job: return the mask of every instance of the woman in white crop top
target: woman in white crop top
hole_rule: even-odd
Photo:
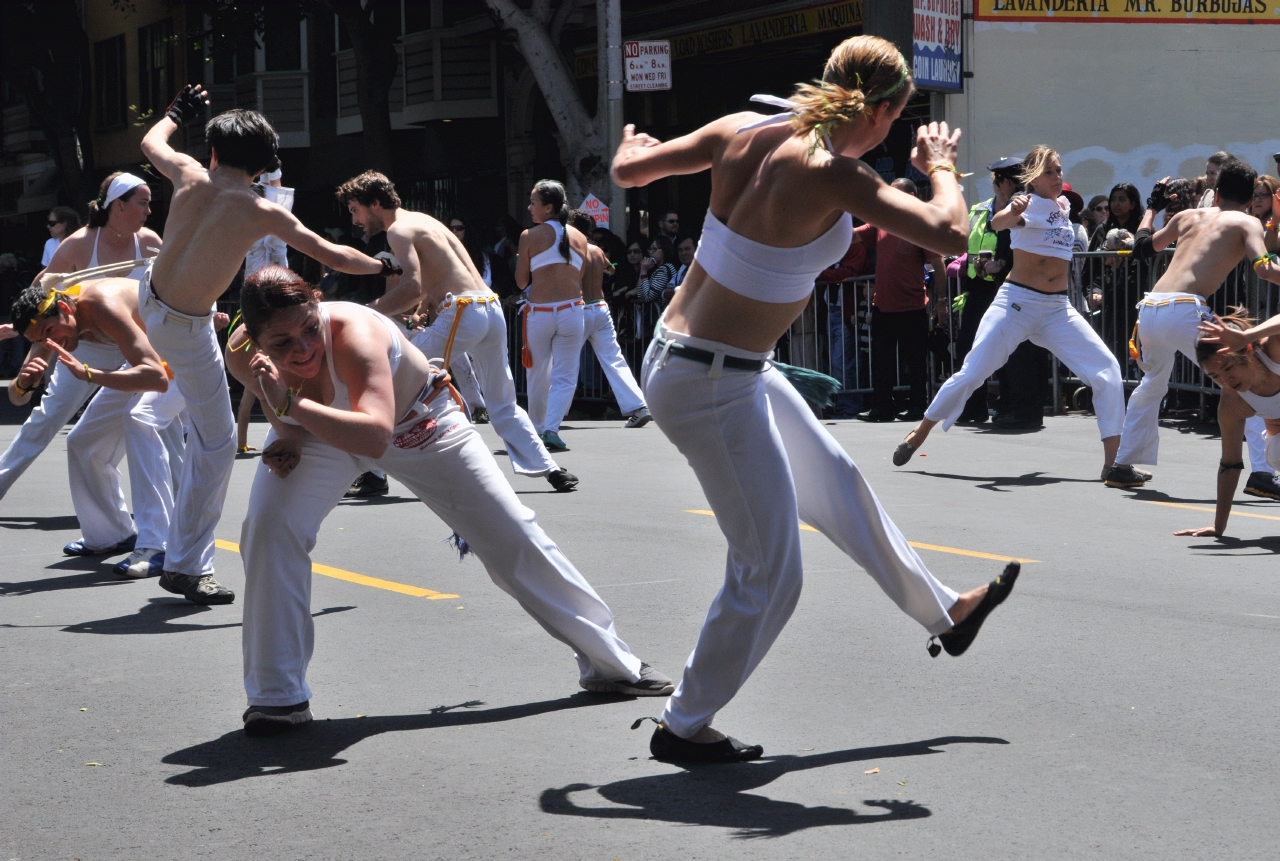
[[[923,418],[894,452],[893,463],[899,467],[907,462],[939,422],[948,431],[959,417],[968,398],[1007,361],[1011,353],[1026,339],[1051,351],[1093,390],[1093,402],[1104,450],[1103,481],[1115,460],[1125,416],[1123,380],[1116,358],[1068,299],[1069,271],[1072,262],[1074,235],[1067,198],[1062,197],[1063,175],[1060,156],[1048,146],[1037,146],[1024,158],[1021,177],[1028,194],[1016,194],[1004,209],[990,218],[992,230],[1010,230],[1014,259],[1011,272],[980,322],[975,341],[962,366],[938,391]]]
[[[642,186],[667,176],[711,170],[711,203],[697,256],[667,309],[644,365],[642,384],[653,418],[692,466],[729,546],[724,584],[707,616],[677,693],[668,701],[649,744],[652,755],[661,760],[728,762],[757,758],[763,749],[728,738],[710,726],[717,712],[733,697],[765,655],[797,604],[802,580],[800,520],[821,531],[870,573],[898,606],[957,655],[967,648],[982,621],[1012,586],[1013,571],[996,584],[959,595],[934,578],[880,505],[858,468],[769,359],[775,343],[807,305],[816,274],[845,255],[851,238],[850,213],[938,253],[961,253],[967,244],[967,214],[954,166],[958,134],[937,123],[919,130],[913,165],[933,178],[934,198],[926,203],[886,185],[859,157],[881,144],[914,90],[907,62],[890,42],[861,35],[836,46],[818,86],[800,85],[792,102],[764,97],[790,110],[771,118],[748,112],[729,115],[665,144],[628,126],[613,162],[613,176],[621,187]]]
[[[568,449],[557,433],[561,422],[571,405],[577,382],[580,357],[584,341],[582,267],[588,244],[585,236],[567,223],[568,209],[564,185],[552,180],[540,180],[532,189],[528,208],[535,224],[520,235],[515,278],[528,301],[522,308],[523,363],[528,372],[528,414],[545,447],[554,453]]]

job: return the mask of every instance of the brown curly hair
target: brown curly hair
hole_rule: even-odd
[[[394,184],[384,174],[374,171],[367,171],[338,186],[336,197],[340,205],[346,206],[353,199],[362,206],[371,206],[374,202],[378,203],[386,210],[398,209],[401,205],[401,201],[396,192]]]

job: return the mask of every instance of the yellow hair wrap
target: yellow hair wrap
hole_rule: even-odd
[[[36,316],[29,321],[28,326],[36,324],[37,320],[51,309],[59,297],[69,296],[74,297],[79,295],[81,291],[81,285],[77,283],[69,286],[64,290],[51,289],[49,293],[37,308]]]

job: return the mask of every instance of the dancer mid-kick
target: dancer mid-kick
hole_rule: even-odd
[[[906,61],[889,41],[860,35],[835,48],[818,86],[801,85],[793,102],[763,97],[792,111],[766,119],[755,113],[732,114],[666,144],[628,127],[613,163],[614,179],[623,187],[642,186],[665,177],[711,170],[711,197],[700,245],[686,278],[667,309],[645,360],[642,382],[655,421],[692,466],[729,546],[724,585],[711,606],[678,688],[664,709],[649,747],[656,758],[675,761],[731,762],[759,758],[763,748],[726,737],[710,726],[765,656],[796,607],[802,582],[800,519],[820,530],[867,571],[895,603],[955,655],[965,652],[987,615],[1008,596],[1018,572],[1015,562],[990,585],[959,595],[934,578],[881,506],[857,466],[815,417],[805,400],[769,361],[774,345],[809,302],[816,275],[846,252],[853,234],[850,213],[937,253],[959,253],[966,245],[967,214],[954,165],[958,135],[937,122],[919,130],[912,165],[933,179],[934,197],[927,203],[888,186],[858,157],[881,144],[914,90]]]
[[[1069,201],[1061,196],[1063,185],[1061,160],[1055,151],[1046,146],[1036,146],[1024,160],[1020,178],[1030,194],[1018,194],[989,221],[993,230],[1010,229],[1014,260],[1012,270],[981,320],[973,345],[962,366],[938,391],[921,421],[892,454],[896,467],[905,464],[940,422],[947,431],[959,417],[969,397],[1001,366],[1022,342],[1028,340],[1051,351],[1093,389],[1093,399],[1104,450],[1103,479],[1114,462],[1124,420],[1124,388],[1118,361],[1068,299],[1068,275],[1073,255],[1074,229],[1068,217]]]

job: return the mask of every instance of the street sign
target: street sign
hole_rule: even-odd
[[[584,200],[581,208],[591,216],[598,227],[609,229],[610,225],[609,207],[592,194],[589,193]]]
[[[626,68],[626,90],[632,92],[670,90],[672,85],[670,62],[671,58],[670,40],[648,40],[646,41],[624,41],[624,60]]]

